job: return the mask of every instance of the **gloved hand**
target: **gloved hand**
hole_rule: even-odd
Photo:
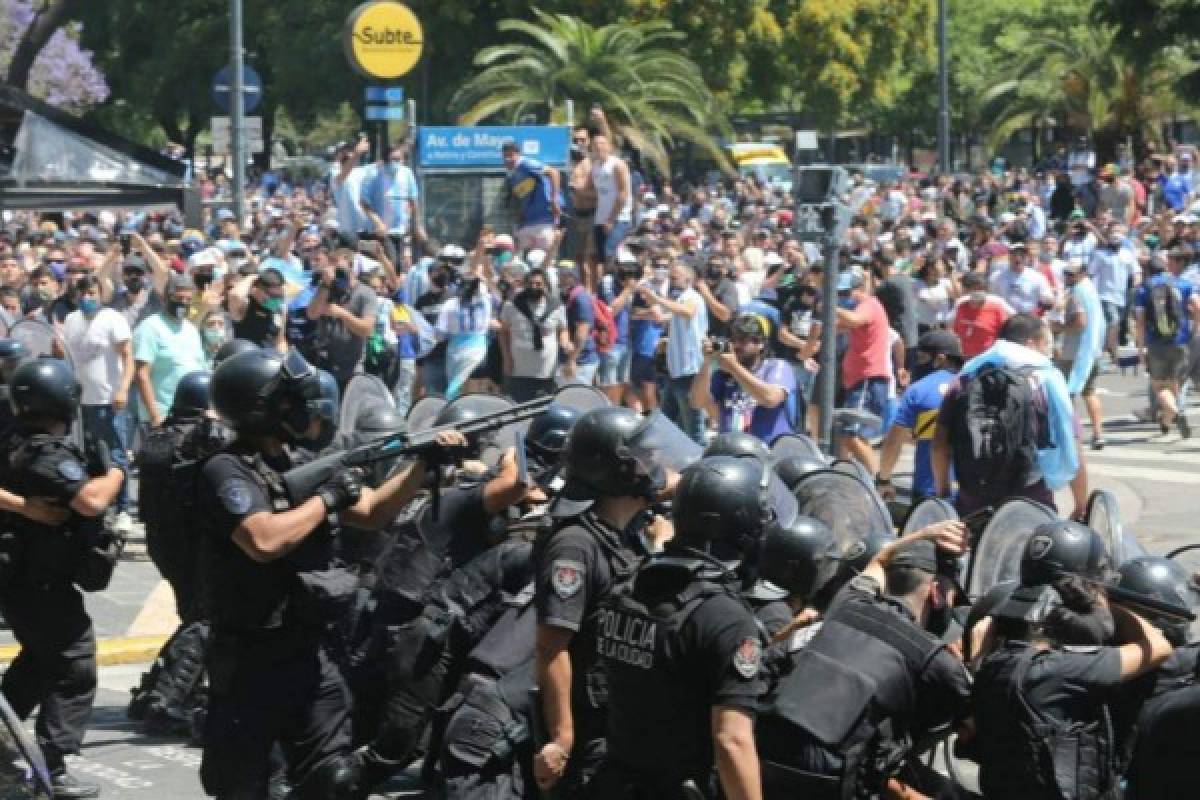
[[[363,476],[360,470],[351,468],[341,471],[336,474],[318,488],[317,494],[322,500],[329,511],[339,511],[354,505],[360,498],[363,487]]]
[[[107,444],[97,438],[86,437],[85,446],[86,469],[89,476],[94,477],[102,477],[107,475],[112,468],[120,466],[112,459],[111,451]]]

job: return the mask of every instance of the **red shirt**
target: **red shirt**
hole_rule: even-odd
[[[889,378],[889,322],[882,304],[873,296],[868,296],[854,309],[857,313],[867,315],[867,323],[850,330],[848,334],[848,345],[842,361],[842,376],[843,388],[851,388],[869,378]]]
[[[967,300],[961,301],[956,307],[952,327],[954,332],[960,339],[964,357],[969,359],[985,351],[993,345],[1003,324],[1013,312],[1011,308],[1000,298],[989,296],[981,307],[977,307]]]

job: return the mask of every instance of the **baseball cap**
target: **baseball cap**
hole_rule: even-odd
[[[546,258],[546,251],[539,249],[532,249],[526,255],[526,261],[529,267],[534,268],[540,268],[544,265]]]
[[[506,250],[511,252],[515,250],[515,245],[512,237],[507,234],[501,234],[494,237],[489,249],[493,251],[499,251]]]
[[[930,574],[936,574],[938,570],[938,558],[936,545],[928,539],[916,539],[900,543],[887,565],[888,568],[907,567],[914,568]]]
[[[168,294],[178,291],[195,289],[195,285],[190,275],[184,273],[182,274],[172,274],[168,279],[166,289]]]
[[[265,288],[281,288],[284,284],[284,279],[282,273],[276,268],[272,267],[268,267],[263,269],[259,272],[255,282],[259,286]]]
[[[697,235],[696,231],[690,228],[685,228],[680,234],[681,240],[687,240],[694,241],[697,239]]]
[[[211,249],[206,248],[195,253],[187,258],[187,265],[190,269],[194,269],[198,267],[214,266],[218,263],[216,256]]]
[[[765,339],[770,337],[770,322],[762,315],[751,313],[741,313],[733,321],[730,327],[733,333],[758,337]]]
[[[1016,586],[1007,599],[1000,603],[992,613],[994,617],[1001,619],[1020,620],[1028,622],[1038,622],[1044,619],[1050,611],[1061,604],[1061,595],[1050,585],[1037,585],[1035,586]]]
[[[917,350],[933,355],[943,355],[962,358],[961,343],[958,336],[949,330],[931,330],[919,338],[917,345]]]
[[[847,292],[860,287],[864,281],[863,273],[861,268],[855,266],[840,272],[838,277],[837,292]]]
[[[1066,260],[1065,264],[1063,266],[1063,272],[1069,274],[1078,274],[1084,271],[1086,267],[1086,265],[1082,257],[1075,256]]]
[[[143,258],[136,254],[131,254],[124,259],[122,266],[122,271],[136,271],[147,272],[147,265]]]

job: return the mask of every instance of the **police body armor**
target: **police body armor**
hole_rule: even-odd
[[[988,797],[1019,797],[1023,800],[1101,800],[1118,796],[1111,724],[1107,706],[1099,705],[1093,720],[1064,722],[1041,713],[1031,705],[1022,688],[1028,672],[1041,650],[1022,642],[1011,642],[985,659],[977,675],[973,697],[978,729],[990,731],[986,739],[980,738],[980,763],[987,763],[987,785],[981,787]]]
[[[909,749],[909,732],[900,728],[900,721],[916,709],[918,679],[943,646],[912,624],[899,624],[899,602],[885,596],[878,602],[897,605],[896,611],[852,596],[833,604],[819,633],[804,647],[793,654],[757,719],[757,738],[763,766],[764,796],[770,799],[804,795],[816,798],[878,798],[887,779],[898,771]]]
[[[194,477],[188,488],[180,487],[178,473],[182,471],[184,441],[196,425],[196,421],[168,418],[160,428],[152,430],[145,438],[136,458],[139,474],[139,489],[138,494],[139,514],[145,525],[147,551],[153,563],[165,577],[176,578],[191,562],[187,525],[194,511]]]
[[[746,605],[737,589],[722,581],[709,560],[667,557],[651,561],[638,572],[632,584],[621,585],[601,607],[596,645],[604,663],[609,687],[622,702],[608,705],[609,732],[608,753],[614,768],[638,788],[659,788],[669,795],[677,795],[683,782],[691,779],[698,786],[708,785],[713,765],[710,714],[704,686],[711,676],[698,673],[686,659],[683,631],[690,617],[706,600],[723,593]]]
[[[266,629],[297,628],[317,633],[342,620],[350,611],[356,588],[355,578],[337,555],[333,533],[327,529],[314,532],[286,557],[264,564],[251,562],[229,538],[213,543],[211,586],[214,625],[219,629],[235,632],[250,633]],[[250,469],[256,481],[268,497],[275,514],[292,509],[281,475],[266,463],[260,454],[239,452],[235,454]],[[251,586],[264,588],[263,592],[246,592]]]
[[[120,550],[118,539],[105,530],[102,517],[90,518],[73,512],[63,525],[53,528],[34,522],[18,514],[5,514],[4,536],[0,537],[0,559],[4,560],[7,583],[16,580],[26,585],[41,587],[74,583],[86,591],[98,591],[107,587]],[[8,429],[0,442],[7,461],[4,471],[4,486],[14,493],[29,496],[38,490],[29,483],[29,465],[41,457],[66,456],[81,465],[87,462],[78,445],[66,437],[30,432],[18,424]]]

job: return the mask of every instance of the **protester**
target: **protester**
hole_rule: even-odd
[[[521,154],[516,142],[505,142],[502,148],[503,160],[508,173],[505,183],[506,188],[517,208],[516,244],[523,250],[537,248],[547,252],[554,250],[557,244],[555,227],[561,212],[561,177],[558,170]]]
[[[964,356],[970,358],[980,354],[993,345],[1004,322],[1015,312],[1004,300],[988,292],[987,278],[982,273],[972,272],[963,276],[962,283],[963,296],[956,302],[950,326],[962,343]]]
[[[691,388],[703,365],[704,357],[703,347],[708,328],[707,313],[702,296],[693,288],[695,274],[691,267],[676,262],[669,269],[669,289],[666,294],[660,294],[654,287],[646,285],[639,287],[638,292],[647,304],[659,308],[669,319],[666,346],[666,361],[668,376],[667,412],[692,440],[702,445],[706,442],[704,410],[691,404]]]
[[[888,401],[888,385],[892,375],[889,353],[890,348],[888,319],[882,304],[870,291],[866,277],[860,268],[853,267],[839,275],[837,320],[839,330],[848,332],[848,342],[842,362],[842,388],[846,393],[841,407],[867,412],[880,418],[880,426],[886,413]],[[873,474],[877,471],[877,459],[870,440],[881,433],[881,429],[850,420],[840,430],[841,457],[855,459]]]
[[[1103,350],[1107,335],[1107,328],[1100,298],[1081,260],[1073,259],[1064,266],[1064,279],[1067,284],[1067,295],[1061,323],[1054,327],[1061,334],[1057,363],[1060,370],[1067,379],[1068,390],[1072,397],[1082,396],[1092,425],[1093,433],[1091,443],[1092,449],[1099,450],[1104,448],[1102,407],[1095,385],[1099,369],[1099,357]]]
[[[1169,254],[1166,270],[1153,275],[1138,290],[1135,303],[1138,322],[1135,335],[1149,374],[1157,403],[1159,428],[1164,435],[1177,423],[1182,438],[1190,438],[1191,430],[1185,408],[1179,402],[1179,393],[1186,378],[1189,358],[1188,344],[1200,327],[1200,295],[1192,284],[1181,277],[1188,251],[1174,250]]]
[[[175,387],[183,376],[191,372],[205,369],[207,363],[199,332],[185,316],[196,287],[188,275],[174,275],[166,282],[164,307],[160,312],[144,320],[133,330],[133,356],[136,362],[135,376],[140,399],[139,410],[141,421],[155,427],[160,426],[172,405]]]
[[[548,293],[548,284],[544,271],[534,269],[526,276],[524,289],[515,296],[512,302],[505,304],[500,317],[501,329],[500,340],[504,356],[504,387],[507,394],[519,403],[554,392],[560,352],[571,352],[572,344],[563,307],[556,298]]]

